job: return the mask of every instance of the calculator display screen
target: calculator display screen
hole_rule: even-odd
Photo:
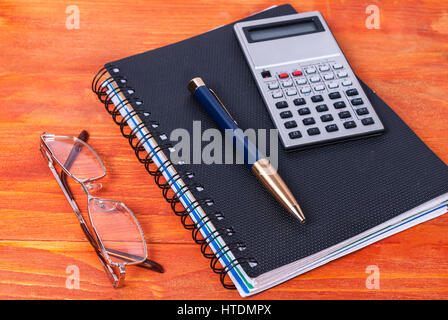
[[[320,23],[316,23],[316,19],[310,18],[305,19],[300,19],[293,21],[289,21],[285,22],[252,27],[247,29],[246,32],[249,42],[256,42],[268,40],[272,40],[276,39],[307,34],[323,31],[323,29]]]

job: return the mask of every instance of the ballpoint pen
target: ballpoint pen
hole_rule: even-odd
[[[249,161],[245,161],[255,176],[279,203],[297,219],[303,224],[305,221],[305,217],[296,199],[276,170],[269,161],[244,134],[223,104],[214,92],[206,86],[204,81],[198,77],[191,80],[188,85],[188,89],[201,105],[211,116],[223,131],[231,130],[233,134],[234,142],[239,143],[244,146],[245,158],[254,159],[253,164]]]

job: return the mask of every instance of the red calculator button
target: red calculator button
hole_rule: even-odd
[[[297,70],[299,71],[295,71],[291,74],[294,74],[292,75],[296,77],[297,76],[301,76],[302,75],[302,71]]]
[[[288,76],[289,78],[288,73],[281,73],[280,75],[279,73],[279,78],[284,79],[284,78],[288,78]]]

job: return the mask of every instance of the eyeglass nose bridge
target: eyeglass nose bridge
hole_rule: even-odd
[[[90,194],[94,194],[102,189],[103,186],[102,183],[91,181],[83,184],[85,185],[81,187],[84,191],[84,187],[88,192]]]

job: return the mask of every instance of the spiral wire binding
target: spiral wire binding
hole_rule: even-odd
[[[165,171],[174,166],[170,160],[166,160],[158,169],[154,164],[153,157],[165,150],[171,151],[173,147],[170,143],[157,144],[156,148],[142,157],[142,152],[145,151],[144,144],[153,138],[159,137],[163,135],[158,129],[158,122],[146,119],[151,112],[136,111],[135,107],[144,104],[140,99],[129,96],[135,93],[134,89],[127,84],[127,79],[118,74],[120,69],[115,65],[110,64],[106,67],[101,68],[92,80],[91,88],[98,98],[104,105],[107,111],[112,117],[114,122],[118,125],[123,136],[127,139],[139,162],[144,164],[146,171],[153,177],[156,184],[162,191],[162,195],[170,205],[174,213],[179,217],[184,228],[192,231],[192,238],[200,247],[202,255],[210,260],[210,268],[216,273],[220,275],[220,281],[225,289],[236,289],[235,284],[226,282],[226,277],[231,270],[245,262],[251,266],[258,264],[254,258],[246,257],[236,257],[225,266],[219,266],[218,261],[226,254],[233,250],[244,251],[246,247],[244,243],[238,241],[227,244],[214,253],[209,245],[220,236],[232,236],[235,232],[232,227],[218,228],[204,238],[201,233],[201,229],[214,219],[219,221],[224,220],[224,215],[217,211],[205,213],[197,223],[187,221],[192,211],[199,207],[212,206],[215,202],[209,197],[205,196],[200,198],[195,196],[196,200],[185,208],[180,202],[180,198],[188,191],[195,189],[200,193],[203,186],[193,181],[194,173],[189,170],[182,170],[182,163],[177,163],[176,173],[167,181],[163,175]],[[137,126],[127,132],[128,121],[137,116],[142,120]],[[181,179],[185,182],[184,186],[175,192],[171,189],[172,185]],[[120,111],[128,105],[132,107],[132,111],[123,117]],[[116,83],[116,88],[109,93],[104,83]],[[115,106],[112,100],[120,95],[126,98]],[[148,132],[138,139],[137,132],[144,127]],[[178,205],[182,209],[177,209]]]

